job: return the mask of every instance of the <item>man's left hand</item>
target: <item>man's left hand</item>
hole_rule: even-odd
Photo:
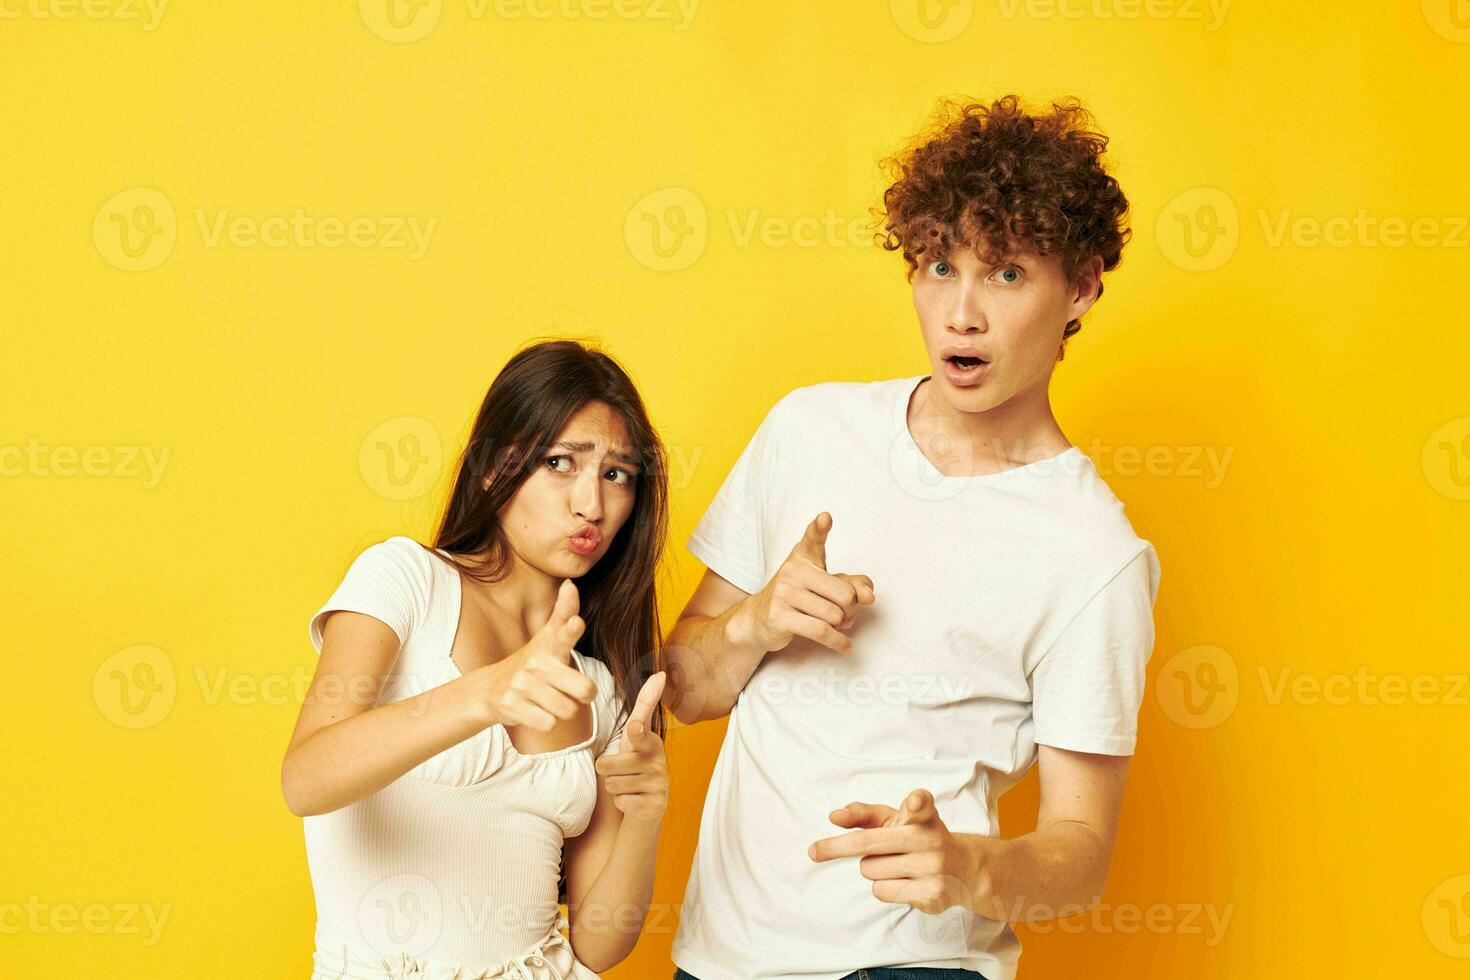
[[[930,791],[918,788],[909,794],[899,809],[880,804],[854,802],[829,814],[833,824],[852,829],[847,833],[819,840],[809,847],[809,857],[817,862],[859,855],[859,872],[873,882],[872,893],[879,901],[909,905],[933,915],[956,905],[974,909],[976,892],[983,870],[981,857],[943,824]]]

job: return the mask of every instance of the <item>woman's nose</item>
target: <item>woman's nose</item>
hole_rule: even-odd
[[[576,516],[589,522],[596,522],[602,515],[602,482],[599,476],[583,476],[574,490],[573,507]]]

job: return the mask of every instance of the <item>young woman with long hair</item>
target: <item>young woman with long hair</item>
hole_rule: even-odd
[[[623,959],[636,942],[651,894],[657,835],[667,799],[655,572],[666,534],[667,495],[665,454],[631,379],[610,356],[569,340],[534,345],[513,356],[490,386],[479,411],[432,548],[402,535],[363,549],[309,627],[320,660],[283,762],[281,786],[291,811],[304,818],[307,853],[318,913],[313,979],[398,977],[586,980]]]

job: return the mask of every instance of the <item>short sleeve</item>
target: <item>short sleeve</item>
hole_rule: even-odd
[[[763,529],[780,417],[786,399],[782,399],[767,414],[735,463],[688,540],[687,547],[707,567],[748,594],[758,592],[767,581]]]
[[[371,616],[383,622],[392,629],[402,645],[420,620],[428,600],[423,548],[413,539],[399,536],[391,538],[365,548],[352,563],[341,582],[327,601],[313,616],[309,625],[310,640],[317,652],[321,653],[324,621],[332,611],[353,611]]]
[[[1146,665],[1154,644],[1153,608],[1161,571],[1154,548],[1147,544],[1088,600],[1039,661],[1031,674],[1035,742],[1064,749],[1110,755],[1132,755],[1136,744],[1137,716],[1144,690]]]

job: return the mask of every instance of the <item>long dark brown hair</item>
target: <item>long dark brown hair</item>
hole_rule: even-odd
[[[602,558],[576,582],[585,629],[577,650],[606,664],[630,713],[642,684],[660,668],[662,644],[654,583],[667,532],[667,473],[665,449],[652,426],[635,385],[620,364],[605,352],[568,339],[531,344],[513,356],[490,385],[459,463],[457,475],[435,538],[435,546],[455,555],[485,554],[484,561],[474,571],[460,565],[461,572],[490,585],[510,572],[513,555],[498,514],[554,444],[569,418],[589,402],[603,402],[622,418],[638,462],[634,508]],[[656,708],[652,728],[662,736],[666,728],[662,706]]]

